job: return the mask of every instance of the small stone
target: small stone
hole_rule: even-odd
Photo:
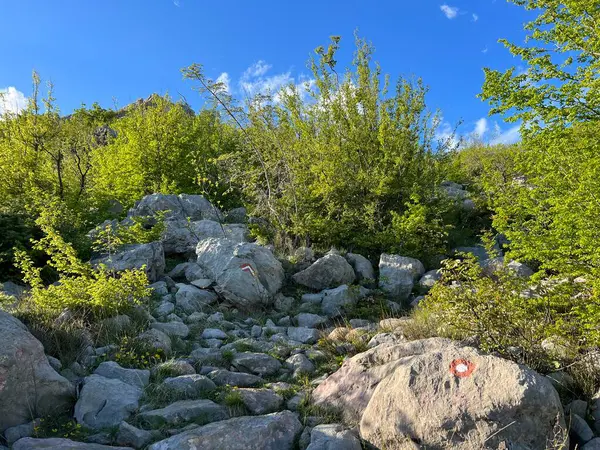
[[[151,324],[151,328],[156,329],[172,337],[177,337],[186,338],[189,334],[189,330],[188,326],[181,322],[176,322],[160,323],[159,322]]]
[[[8,444],[10,445],[22,438],[32,436],[35,432],[35,428],[41,424],[40,419],[34,419],[36,420],[27,423],[9,428],[4,431],[4,436]]]
[[[148,431],[139,429],[124,421],[120,423],[116,438],[116,442],[118,445],[131,446],[135,448],[143,448],[153,440],[153,434]]]
[[[302,294],[301,301],[302,303],[306,303],[317,304],[315,305],[321,304],[322,301],[324,297],[324,293],[308,293],[303,295]]]
[[[173,303],[167,301],[163,301],[154,311],[154,316],[159,317],[166,316],[174,311],[175,307]]]
[[[300,342],[304,344],[313,344],[317,342],[319,338],[320,334],[317,330],[313,328],[301,327],[289,327],[287,330],[287,334],[290,339]]]
[[[203,332],[201,336],[202,339],[227,339],[227,334],[223,331],[219,329],[215,328],[208,328],[203,331]]]
[[[328,319],[325,317],[316,314],[308,313],[301,313],[297,315],[296,314],[295,319],[299,327],[317,328],[327,323]]]
[[[117,379],[125,383],[142,388],[149,384],[150,372],[149,370],[137,369],[127,369],[122,367],[117,363],[113,361],[108,361],[100,364],[94,372],[94,374],[111,379]]]
[[[296,377],[302,374],[310,374],[315,371],[315,367],[313,363],[303,354],[299,353],[292,356],[286,359],[285,364],[286,367],[293,371],[294,377]]]
[[[339,424],[326,424],[316,426],[312,429],[310,445],[308,446],[307,450],[361,450],[362,448],[360,441],[354,433]]]
[[[235,354],[232,361],[232,365],[235,366],[238,370],[243,371],[261,376],[267,376],[275,374],[279,370],[281,369],[281,363],[276,359],[269,355],[262,353],[243,352]]]
[[[188,375],[184,375],[176,377],[167,378],[163,381],[163,385],[174,391],[190,395],[213,391],[216,387],[215,383],[212,380],[205,376],[197,374],[192,374]]]
[[[201,278],[190,282],[192,285],[200,289],[205,289],[209,288],[212,284],[212,280],[204,278]]]
[[[211,372],[207,375],[216,385],[220,386],[227,385],[241,387],[257,387],[262,385],[264,381],[261,377],[246,373],[236,372],[232,372],[225,370],[219,369]]]
[[[570,414],[570,432],[576,437],[578,441],[582,443],[586,443],[594,438],[594,434],[592,430],[585,420],[576,414]]]
[[[284,400],[280,395],[269,389],[259,389],[243,388],[236,391],[240,394],[245,407],[254,415],[261,415],[275,412],[281,409]]]
[[[258,325],[253,325],[251,329],[251,336],[254,338],[258,338],[261,336],[262,332],[262,327],[261,327]]]

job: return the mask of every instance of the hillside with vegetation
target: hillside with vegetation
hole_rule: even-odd
[[[600,5],[597,0],[512,0],[538,15],[526,28],[530,38],[524,46],[503,42],[527,69],[502,72],[487,68],[480,96],[492,113],[521,126],[521,141],[513,145],[494,145],[454,135],[439,139],[440,114],[428,106],[426,80],[389,77],[375,61],[373,45],[357,35],[352,66],[339,68],[335,55],[348,40],[334,35],[308,62],[313,82],[243,99],[233,98],[224,83],[207,78],[200,63],[182,69],[182,75],[204,103],[196,112],[184,100],[156,94],[117,110],[85,105],[68,115],[60,113],[52,88],[35,71],[26,109],[4,113],[0,120],[0,436],[0,443],[17,450],[45,448],[228,449],[591,449],[600,448],[600,153]]]

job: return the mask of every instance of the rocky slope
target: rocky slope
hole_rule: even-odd
[[[152,305],[146,313],[146,327],[134,339],[143,349],[161,356],[145,369],[125,368],[119,345],[88,346],[77,362],[63,368],[60,361],[44,357],[41,345],[18,320],[0,312],[0,420],[0,429],[8,445],[15,449],[92,449],[125,448],[161,450],[174,449],[360,449],[363,443],[382,449],[508,449],[568,448],[569,436],[584,449],[598,448],[600,440],[585,419],[597,406],[573,402],[564,410],[554,386],[556,382],[529,369],[460,343],[438,338],[408,342],[404,332],[410,319],[400,317],[404,309],[419,302],[415,289],[424,292],[440,278],[436,270],[428,271],[420,261],[398,255],[381,255],[377,270],[364,256],[333,251],[316,259],[310,249],[298,249],[295,265],[278,259],[270,248],[249,242],[243,213],[235,211],[236,223],[222,223],[224,215],[200,196],[154,195],[146,197],[129,212],[129,217],[168,210],[166,231],[160,241],[126,247],[119,254],[100,260],[118,270],[145,266],[154,292]],[[68,438],[35,438],[39,421],[63,407],[71,407],[74,420],[85,430],[84,443]],[[358,310],[386,311],[388,318],[370,321],[356,316]],[[108,322],[113,329],[126,326],[134,319],[119,315]],[[492,268],[494,263],[481,255],[482,263]]]

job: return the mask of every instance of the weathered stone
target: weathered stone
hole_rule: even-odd
[[[129,446],[139,449],[144,447],[152,441],[154,437],[152,432],[140,429],[133,426],[124,421],[121,422],[115,439],[117,444]]]
[[[107,378],[113,379],[117,379],[125,383],[141,388],[145,387],[149,384],[150,372],[149,370],[137,369],[127,369],[122,367],[117,363],[113,361],[108,361],[100,364],[94,372],[94,374]]]
[[[8,444],[11,445],[15,442],[24,437],[31,437],[35,432],[36,427],[40,426],[41,420],[37,418],[36,420],[20,425],[6,429],[4,433],[4,436]]]
[[[176,321],[164,323],[158,322],[151,324],[151,328],[156,329],[161,331],[169,336],[174,337],[186,338],[189,334],[189,330],[188,326],[181,322],[177,322]]]
[[[423,264],[419,261],[415,259],[397,255],[385,254],[385,253],[380,256],[379,271],[379,286],[390,298],[402,301],[408,299],[413,288],[415,279],[423,275],[425,271]]]
[[[362,286],[351,286],[343,285],[336,288],[323,291],[324,296],[321,307],[325,314],[330,317],[335,317],[344,314],[345,308],[356,305],[361,299],[367,296],[370,291]]]
[[[262,353],[242,352],[234,355],[232,361],[232,365],[241,371],[261,376],[267,376],[272,375],[281,369],[281,363],[276,359],[269,355]]]
[[[313,427],[311,434],[311,440],[307,450],[361,450],[362,448],[360,441],[354,433],[343,426],[339,424],[324,424]]]
[[[380,345],[394,345],[400,343],[406,339],[402,336],[391,333],[379,333],[371,338],[367,345],[369,349]]]
[[[42,439],[27,437],[16,442],[13,447],[13,450],[131,450],[131,447],[116,447],[93,443],[84,443],[62,438],[54,438]]]
[[[214,390],[216,387],[215,383],[210,379],[205,376],[197,374],[191,374],[189,375],[183,375],[175,377],[166,378],[163,383],[164,386],[175,391],[189,395],[197,394]]]
[[[430,270],[423,275],[419,280],[418,284],[422,289],[427,290],[431,289],[434,285],[441,277],[441,271],[437,270]]]
[[[155,294],[161,296],[161,297],[169,294],[169,292],[167,284],[165,281],[158,281],[154,283],[153,283],[147,287],[153,290]]]
[[[164,301],[154,310],[154,314],[156,317],[160,317],[165,316],[173,312],[175,308],[174,304],[168,301]]]
[[[215,365],[220,366],[225,363],[221,351],[217,349],[207,348],[198,348],[193,351],[190,355],[191,358],[196,361],[197,364],[202,366],[207,365]]]
[[[175,286],[178,288],[175,298],[176,306],[180,308],[188,314],[201,311],[203,308],[216,302],[218,297],[214,292],[206,290],[200,289],[194,286],[186,284],[179,283]]]
[[[126,245],[115,254],[94,261],[95,264],[104,264],[109,270],[121,271],[133,269],[140,269],[144,267],[149,280],[152,282],[157,281],[164,272],[165,265],[164,251],[161,242],[150,242],[152,243]]]
[[[363,285],[370,287],[374,287],[375,279],[375,272],[371,263],[368,259],[359,254],[349,253],[346,256],[347,261],[351,264],[355,272],[358,282]]]
[[[305,344],[313,344],[317,342],[320,336],[319,331],[313,328],[301,327],[287,327],[287,333],[288,337],[293,340]]]
[[[220,386],[227,385],[239,387],[257,387],[262,385],[264,381],[261,377],[247,373],[237,372],[232,372],[225,370],[219,370],[221,369],[210,372],[207,376],[214,381],[216,385]]]
[[[302,426],[295,414],[288,411],[262,416],[252,416],[235,418],[199,427],[156,443],[150,446],[148,450],[188,450],[203,449],[252,450],[292,450],[297,437],[301,432]]]
[[[117,379],[110,379],[95,374],[85,378],[75,409],[74,415],[78,423],[92,429],[99,429],[118,425],[122,421],[127,419],[131,414],[137,410],[142,393],[142,389]]]
[[[151,194],[145,196],[128,211],[128,217],[147,217],[156,216],[158,212],[164,213],[164,218],[172,220],[199,220],[203,219],[220,220],[222,214],[206,199],[200,195],[180,194],[182,195]]]
[[[166,425],[172,425],[176,426],[193,421],[198,424],[203,424],[227,419],[229,415],[226,408],[211,401],[206,399],[198,400],[186,400],[178,401],[169,405],[164,408],[143,412],[138,415],[139,419],[150,426],[155,427]]]
[[[202,339],[227,339],[227,336],[228,337],[226,333],[220,329],[214,328],[208,328],[203,331],[203,332],[201,336]]]
[[[286,367],[293,371],[294,376],[296,377],[302,374],[312,374],[315,370],[315,365],[303,354],[299,353],[294,355],[293,355],[286,359],[285,364]]]
[[[249,234],[248,228],[242,224],[221,224],[212,220],[204,220],[189,222],[186,220],[172,220],[166,222],[166,228],[161,241],[162,241],[166,254],[193,254],[199,241],[208,238],[226,238],[236,242],[246,242]]]
[[[293,279],[297,283],[317,291],[335,287],[344,284],[351,284],[355,279],[354,269],[343,257],[333,254],[328,254],[318,260],[306,269],[293,275]]]
[[[38,416],[43,416],[61,413],[73,404],[75,397],[75,388],[67,379],[61,376],[50,366],[42,345],[27,329],[19,320],[0,310],[0,379],[0,432],[14,426],[30,422],[32,418],[32,413]]]
[[[237,243],[227,239],[209,238],[200,242],[197,247],[198,263],[205,271],[209,278],[215,282],[215,290],[235,306],[246,310],[251,309],[269,304],[282,285],[284,277],[284,272],[281,264],[273,255],[270,250],[255,243]]]
[[[295,320],[299,327],[317,328],[320,326],[324,325],[328,322],[328,318],[316,314],[308,313],[301,313],[295,316]]]
[[[441,338],[434,338],[388,346],[379,346],[347,360],[340,369],[314,390],[313,399],[317,405],[327,405],[339,408],[348,420],[360,420],[360,434],[367,442],[380,448],[401,449],[400,443],[409,439],[427,447],[460,449],[517,447],[527,449],[545,448],[547,442],[560,436],[566,429],[559,397],[549,381],[527,368],[497,357],[483,354],[474,349]]]
[[[236,390],[240,395],[243,403],[250,413],[254,415],[262,415],[275,412],[281,409],[284,399],[280,395],[269,389],[262,389],[243,388]]]
[[[160,350],[164,352],[164,354],[168,356],[171,352],[171,348],[172,342],[168,335],[159,330],[155,329],[150,329],[136,337],[136,341],[151,348],[155,350]]]

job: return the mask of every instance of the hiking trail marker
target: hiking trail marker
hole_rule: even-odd
[[[250,264],[245,263],[245,264],[240,265],[240,269],[244,272],[250,273],[252,276],[256,276],[255,270],[254,270]]]
[[[463,359],[454,359],[450,365],[450,372],[457,377],[464,378],[470,376],[473,372],[475,368],[475,364],[467,360]]]

